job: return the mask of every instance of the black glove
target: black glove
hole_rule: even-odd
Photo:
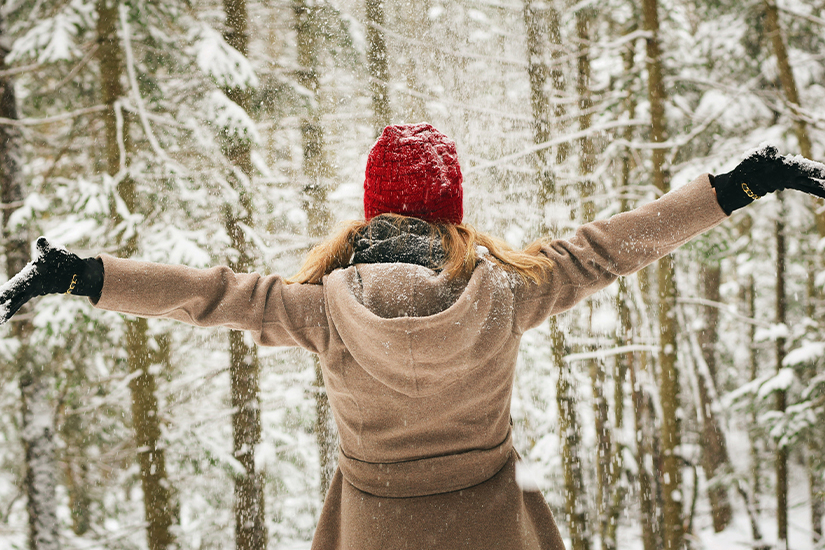
[[[718,203],[729,216],[734,211],[769,193],[787,188],[794,189],[825,198],[825,165],[808,160],[800,156],[779,155],[777,149],[772,146],[766,146],[749,155],[732,172],[711,176],[711,183],[716,189]]]
[[[94,258],[82,259],[62,248],[55,248],[43,236],[36,241],[37,250],[33,261],[27,264],[24,269],[0,288],[0,324],[5,323],[26,303],[33,297],[56,293],[62,293],[83,296],[99,297],[102,289],[104,270],[102,262]]]

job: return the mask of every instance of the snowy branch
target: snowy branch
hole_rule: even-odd
[[[660,349],[659,346],[653,345],[632,344],[603,350],[597,350],[590,352],[585,352],[566,355],[562,358],[565,363],[594,359],[603,359],[610,356],[619,355],[626,353],[637,352],[645,352],[658,353]]]
[[[462,52],[452,49],[440,48],[436,46],[436,42],[426,42],[402,35],[372,21],[369,21],[365,24],[380,31],[386,35],[408,44],[435,50],[452,57],[486,61],[494,61],[506,65],[511,65],[527,69],[529,63],[520,60],[486,55],[467,52]]]
[[[644,126],[649,124],[648,120],[636,119],[609,122],[598,126],[592,126],[588,129],[560,136],[546,142],[528,147],[519,152],[504,156],[498,159],[479,164],[468,168],[463,172],[466,174],[477,172],[491,168],[554,146],[559,144],[566,143],[604,131],[621,127],[634,126]]]
[[[186,168],[170,158],[162,148],[154,134],[147,118],[145,105],[141,96],[137,80],[134,60],[134,56],[131,44],[131,35],[128,23],[128,7],[125,5],[120,5],[120,18],[123,31],[123,38],[126,60],[127,72],[133,97],[135,101],[140,119],[147,138],[155,153],[162,159],[174,165],[186,173]]]
[[[803,13],[787,7],[777,5],[777,9],[781,11],[789,14],[806,20],[819,25],[825,26],[825,19],[820,18],[812,15]]]
[[[104,111],[108,108],[107,105],[98,105],[81,109],[58,115],[41,118],[30,118],[12,119],[0,117],[0,125],[11,126],[33,126],[49,124],[69,120],[88,114]]]
[[[99,44],[94,44],[89,51],[78,64],[74,66],[62,80],[50,88],[45,94],[53,93],[60,90],[85,67],[97,52],[99,48]]]
[[[698,305],[716,308],[733,317],[744,322],[758,327],[767,328],[772,327],[771,323],[744,316],[733,310],[732,305],[700,298],[681,297],[676,299],[678,304],[687,304]]]
[[[19,74],[30,72],[39,69],[44,65],[38,63],[12,68],[0,71],[0,78],[5,78]]]

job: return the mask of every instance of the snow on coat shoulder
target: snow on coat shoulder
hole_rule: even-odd
[[[446,274],[411,264],[358,264],[332,273],[325,280],[324,287],[330,320],[353,358],[374,377],[394,390],[409,396],[431,395],[483,363],[498,351],[512,331],[514,310],[513,292],[509,278],[490,262],[480,262],[468,281],[448,281]]]

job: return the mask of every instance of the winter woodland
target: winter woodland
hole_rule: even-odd
[[[707,172],[727,172],[750,149],[768,141],[784,152],[825,160],[825,0],[223,0],[3,0],[0,21],[0,182],[2,189],[2,263],[6,279],[26,265],[38,234],[87,257],[102,252],[154,261],[293,275],[307,250],[343,220],[359,218],[366,153],[384,124],[427,120],[456,140],[465,176],[465,220],[520,247],[543,235],[567,236],[578,224],[632,208]],[[512,418],[524,487],[544,492],[571,549],[824,548],[825,482],[825,204],[788,190],[760,200],[670,257],[622,281],[524,337]],[[256,348],[246,335],[95,311],[85,299],[50,296],[36,300],[0,329],[0,549],[307,549],[336,458],[336,437],[313,356],[293,349]]]

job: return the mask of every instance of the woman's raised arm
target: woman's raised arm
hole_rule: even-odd
[[[517,299],[520,303],[517,324],[518,330],[525,330],[536,326],[549,316],[563,312],[583,299],[610,284],[619,276],[631,274],[662,257],[721,222],[735,210],[743,207],[769,193],[788,188],[825,198],[825,165],[801,158],[779,155],[775,147],[766,146],[751,153],[730,172],[714,176],[706,173],[690,183],[632,211],[581,226],[572,238],[552,240],[540,251],[553,261],[555,267],[542,285],[525,285]]]
[[[318,285],[287,285],[279,275],[263,276],[253,273],[235,273],[227,267],[204,269],[120,259],[105,255],[95,258],[82,259],[64,249],[50,245],[42,236],[37,242],[37,251],[32,262],[0,289],[0,321],[5,322],[27,302],[34,297],[54,293],[63,293],[89,297],[93,304],[99,308],[144,317],[169,318],[197,326],[219,326],[250,331],[257,344],[273,346],[300,346],[316,353],[326,347],[329,333],[325,311],[322,286]]]

